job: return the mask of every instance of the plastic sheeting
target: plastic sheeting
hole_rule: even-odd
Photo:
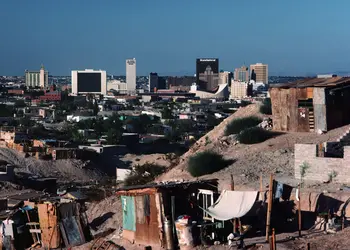
[[[235,218],[239,218],[247,214],[252,208],[257,198],[258,192],[256,191],[232,191],[224,190],[216,202],[206,210],[212,217],[218,220],[223,220],[221,221],[229,220]]]

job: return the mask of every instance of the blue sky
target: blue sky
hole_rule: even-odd
[[[348,12],[350,5],[350,0],[296,0],[292,1],[270,0],[146,0],[1,0],[0,5],[0,75],[23,75],[24,69],[39,69],[42,62],[52,75],[70,75],[71,69],[83,69],[87,68],[104,69],[110,74],[125,74],[125,59],[135,57],[137,61],[137,75],[145,75],[152,71],[162,74],[193,74],[195,70],[195,59],[199,57],[218,57],[220,61],[220,69],[231,71],[244,63],[248,64],[261,62],[269,64],[270,75],[302,75],[314,73],[330,73],[336,71],[350,71],[350,16]]]

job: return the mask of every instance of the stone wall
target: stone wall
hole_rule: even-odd
[[[305,161],[310,167],[306,171],[304,178],[304,180],[319,181],[329,181],[329,174],[334,171],[338,174],[333,180],[333,182],[344,183],[350,183],[350,146],[344,147],[344,158],[336,158],[318,157],[316,156],[317,146],[310,144],[295,144],[295,178],[300,180],[300,167]]]

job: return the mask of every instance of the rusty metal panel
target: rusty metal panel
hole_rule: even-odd
[[[273,128],[275,130],[281,131],[282,130],[281,125],[281,115],[280,94],[282,90],[283,89],[275,88],[270,88],[270,95],[272,112]]]
[[[55,208],[57,207],[52,204],[39,204],[37,205],[38,209],[38,213],[39,217],[40,228],[42,231],[41,237],[43,245],[43,247],[51,249],[52,248],[58,248],[60,245],[60,235],[58,227],[57,209]]]
[[[289,89],[284,89],[281,91],[280,98],[280,102],[281,118],[280,116],[281,122],[281,130],[283,131],[287,131],[289,130],[288,123],[288,118],[287,120],[288,114],[287,116],[288,112],[288,95]]]
[[[294,89],[290,89],[289,96],[288,106],[289,110],[289,125],[290,131],[297,131],[298,129],[298,104],[297,95],[297,91],[294,87]]]
[[[307,88],[298,88],[297,91],[297,99],[300,100],[305,100],[309,99],[307,97]]]
[[[313,99],[313,89],[315,88],[309,88],[311,87],[307,88],[307,99]]]
[[[159,233],[158,220],[158,212],[156,206],[155,195],[149,195],[149,217],[146,213],[144,199],[145,201],[145,196],[139,196],[135,197],[136,221],[136,225],[135,240],[137,244],[160,245]]]
[[[301,132],[308,132],[310,131],[309,124],[309,109],[307,108],[298,108],[298,114],[299,112],[298,121],[298,131]]]
[[[150,241],[154,244],[161,244],[161,240],[159,235],[161,230],[159,229],[163,226],[158,224],[158,214],[159,212],[156,205],[156,199],[155,195],[151,195],[150,198],[150,218],[149,237]]]

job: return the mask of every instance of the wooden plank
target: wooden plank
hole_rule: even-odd
[[[39,204],[37,205],[38,209],[40,228],[42,231],[41,236],[42,242],[44,247],[58,248],[60,245],[60,235],[57,229],[58,225],[58,221],[56,208],[57,207],[52,204]]]
[[[270,174],[269,190],[268,203],[267,215],[266,226],[266,242],[268,242],[269,238],[270,229],[271,213],[272,209],[272,205],[273,187],[273,176],[274,175]]]

